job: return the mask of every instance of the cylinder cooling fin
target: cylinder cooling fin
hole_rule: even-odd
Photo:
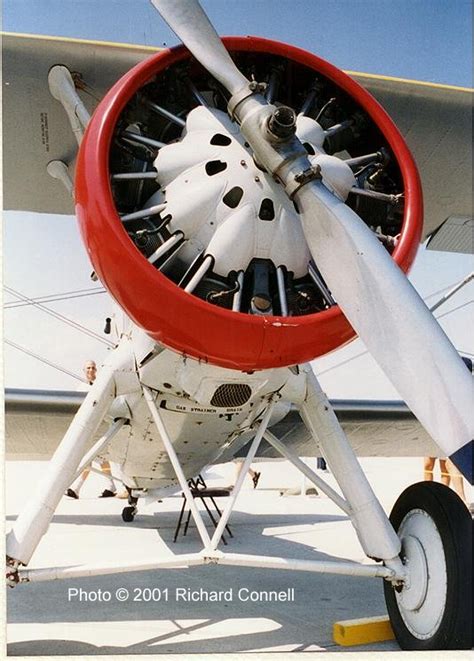
[[[236,123],[227,114],[228,93],[182,47],[164,51],[135,67],[113,87],[96,110],[81,146],[76,177],[77,214],[92,263],[102,282],[131,318],[155,340],[182,353],[217,365],[249,371],[304,362],[326,353],[349,341],[355,335],[310,256],[301,227],[298,209],[275,180],[255,160]],[[293,108],[297,114],[296,133],[314,166],[320,169],[323,184],[355,210],[406,272],[414,258],[421,233],[422,209],[420,186],[416,167],[396,127],[375,100],[348,76],[316,56],[283,44],[251,37],[223,39],[243,75],[264,85],[264,94],[271,104]]]

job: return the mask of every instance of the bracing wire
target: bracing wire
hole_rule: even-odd
[[[94,287],[96,288],[85,289],[42,296],[30,299],[34,302],[24,301],[11,301],[4,304],[4,309],[8,309],[33,305],[36,303],[46,303],[67,300],[101,294],[106,293],[106,289]]]
[[[4,342],[8,345],[38,360],[43,363],[60,371],[82,382],[85,382],[85,379],[79,375],[64,368],[59,365],[44,358],[26,348],[19,345],[5,338]]]
[[[95,288],[84,289],[44,296],[33,299],[26,296],[5,285],[4,290],[17,298],[22,302],[11,302],[4,305],[5,309],[29,305],[33,305],[61,321],[95,339],[109,346],[114,346],[109,341],[78,323],[46,307],[41,303],[58,301],[105,293],[105,289]],[[37,359],[42,362],[79,380],[84,381],[82,377],[45,359],[25,348],[9,340],[5,339],[5,343]],[[341,362],[318,373],[318,377],[348,363],[368,353],[368,349],[361,352]],[[442,318],[473,303],[473,301],[469,301],[438,316],[438,319]],[[426,296],[425,300],[442,293],[457,283],[452,283]],[[473,356],[473,353],[466,351],[459,351],[464,355]]]
[[[427,295],[424,299],[425,301],[434,296],[441,294],[447,290],[451,289],[453,287],[458,284],[459,280],[456,280],[456,281],[432,293]]]
[[[114,346],[114,344],[93,331],[61,314],[47,307],[41,303],[39,303],[15,290],[9,287],[5,286],[5,291],[23,301],[27,301],[28,303],[41,310],[49,315],[96,340],[110,347]]]
[[[363,351],[336,364],[321,371],[314,373],[318,376],[323,375],[335,369],[347,364],[360,357],[369,353],[367,349]],[[454,312],[474,303],[474,301],[471,300],[451,309],[446,312],[442,314],[437,316],[437,319],[443,318]],[[459,353],[469,355],[474,355],[464,351],[459,351]]]

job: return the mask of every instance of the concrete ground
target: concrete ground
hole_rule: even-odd
[[[7,642],[9,655],[102,655],[185,654],[239,654],[249,652],[284,658],[290,652],[328,652],[336,659],[339,652],[372,652],[375,659],[384,652],[400,650],[394,641],[349,648],[338,647],[332,640],[332,624],[337,621],[386,614],[381,580],[301,572],[222,566],[200,566],[187,569],[159,570],[21,585],[8,591]],[[97,498],[103,487],[100,476],[90,475],[78,501],[63,497],[49,530],[34,555],[29,567],[63,566],[91,562],[129,561],[161,554],[198,552],[201,548],[195,527],[173,544],[174,531],[182,500],[179,496],[143,507],[133,522],[124,524],[120,514],[126,500]],[[233,552],[323,560],[333,556],[365,562],[365,558],[346,515],[325,497],[279,495],[282,490],[300,485],[300,474],[285,462],[268,462],[257,465],[262,477],[255,491],[247,478],[230,522],[234,536],[226,550]],[[364,470],[387,511],[406,486],[422,479],[422,459],[363,459]],[[45,466],[38,462],[7,462],[6,498],[8,530]],[[211,467],[205,475],[209,486],[225,485],[233,483],[234,465]],[[230,599],[217,602],[206,601],[204,592],[194,601],[185,600],[184,594],[200,591],[226,591]],[[294,602],[265,602],[265,591],[284,591],[294,587]],[[245,589],[259,593],[256,602],[239,600],[248,594]],[[329,473],[327,480],[334,487],[334,480]],[[464,658],[464,652],[455,653],[456,658]]]

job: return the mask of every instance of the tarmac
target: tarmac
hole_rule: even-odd
[[[203,658],[241,658],[243,653],[252,653],[252,658],[285,658],[301,651],[307,659],[325,654],[336,660],[340,654],[359,652],[376,659],[388,652],[395,659],[400,648],[394,640],[344,648],[333,643],[332,628],[336,621],[386,615],[381,579],[342,576],[296,571],[207,565],[182,569],[156,570],[26,584],[7,590],[7,653],[12,656],[135,655],[192,655],[193,661]],[[225,550],[231,552],[323,560],[335,557],[368,563],[346,514],[323,495],[284,495],[286,489],[298,490],[302,482],[299,472],[285,461],[258,463],[261,477],[256,491],[247,477],[230,520],[233,536]],[[197,552],[202,548],[194,525],[173,544],[173,538],[182,499],[179,495],[140,508],[134,522],[124,523],[120,513],[127,500],[96,498],[104,487],[100,476],[91,474],[78,499],[62,498],[49,529],[32,558],[29,567],[63,566],[93,562],[128,562],[146,557]],[[405,486],[422,479],[422,458],[366,458],[360,463],[387,512]],[[42,462],[10,462],[6,463],[6,497],[7,531],[45,468]],[[232,485],[235,467],[229,464],[211,467],[205,475],[208,486]],[[269,591],[287,595],[283,601],[267,601]],[[443,658],[468,658],[468,652],[443,653]],[[331,473],[320,473],[332,487],[337,486]],[[216,601],[211,601],[213,593],[221,594]],[[435,658],[431,652],[420,655]]]

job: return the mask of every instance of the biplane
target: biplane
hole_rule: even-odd
[[[126,315],[117,342],[84,400],[62,393],[12,393],[6,407],[11,423],[7,451],[20,441],[27,415],[46,417],[50,425],[36,444],[23,445],[22,454],[53,455],[37,490],[16,520],[7,539],[7,580],[9,585],[125,570],[115,565],[35,569],[28,566],[64,492],[83,468],[103,452],[120,466],[130,499],[122,518],[130,522],[138,513],[139,500],[183,491],[202,540],[202,552],[155,559],[154,569],[203,564],[278,567],[283,559],[225,552],[218,547],[247,470],[255,456],[283,456],[348,514],[370,564],[290,560],[295,570],[336,572],[383,578],[387,607],[398,642],[405,649],[442,649],[471,647],[471,516],[459,497],[441,484],[422,482],[407,488],[387,517],[358,463],[356,454],[439,454],[450,457],[472,484],[473,380],[468,369],[405,275],[413,261],[420,241],[431,235],[459,247],[472,233],[468,130],[471,98],[468,90],[365,75],[349,76],[315,55],[289,45],[254,37],[219,38],[197,2],[152,1],[185,46],[149,53],[149,49],[13,35],[4,36],[5,208],[60,213],[75,211],[94,273]],[[404,399],[405,405],[332,406],[308,362],[350,342],[357,334]],[[210,464],[237,456],[245,449],[244,467],[211,536],[194,501],[187,481]],[[298,457],[324,456],[341,490],[342,497]],[[29,186],[17,175],[28,158]],[[88,89],[99,90],[103,98],[97,106]],[[151,569],[137,560],[132,570]],[[421,166],[421,178],[411,151]]]

